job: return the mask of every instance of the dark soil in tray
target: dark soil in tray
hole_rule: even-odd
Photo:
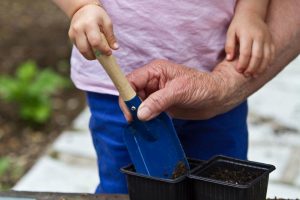
[[[0,13],[0,74],[13,74],[17,66],[21,63],[29,59],[35,60],[40,67],[51,66],[53,70],[68,78],[70,73],[68,63],[71,47],[67,36],[68,28],[68,20],[61,11],[52,4],[52,1],[20,0],[1,0]],[[7,158],[9,166],[4,172],[2,166],[0,166],[0,190],[8,189],[14,185],[20,178],[35,162],[38,157],[44,152],[46,147],[57,137],[62,130],[67,128],[75,117],[78,115],[85,105],[85,98],[82,92],[76,89],[73,86],[54,95],[53,100],[54,114],[46,125],[35,128],[30,128],[28,124],[19,119],[17,107],[14,105],[8,104],[0,100],[0,158]]]
[[[213,179],[223,181],[227,183],[236,184],[242,184],[242,185],[246,184],[250,182],[261,175],[262,173],[258,171],[250,171],[245,168],[241,167],[235,169],[227,168],[215,167],[206,171],[201,175],[204,177]]]

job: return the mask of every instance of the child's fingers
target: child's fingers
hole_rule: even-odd
[[[270,63],[271,55],[271,47],[270,49],[269,45],[265,45],[264,48],[264,57],[262,61],[262,63],[259,68],[256,74],[256,77],[259,73],[260,74],[266,70]]]
[[[225,47],[226,55],[226,59],[228,60],[232,60],[234,58],[235,54],[235,50],[237,41],[236,40],[236,36],[234,31],[230,31],[230,29],[227,33],[227,37]]]
[[[248,67],[244,72],[246,76],[250,76],[252,74],[256,73],[259,68],[263,58],[264,54],[264,47],[262,42],[260,42],[254,41],[252,49],[252,52],[250,62]]]
[[[113,27],[112,23],[110,19],[106,14],[103,18],[103,25],[102,23],[103,32],[110,47],[111,48],[115,50],[119,48],[116,38],[114,34]]]
[[[252,49],[252,39],[244,39],[240,40],[240,53],[238,62],[237,66],[237,70],[242,73],[245,70],[249,63],[251,55]]]
[[[264,72],[268,66],[270,62],[271,52],[271,50],[269,46],[268,45],[264,45],[264,49],[263,47],[264,54],[263,59],[261,64],[257,70],[253,75],[253,77],[256,77],[254,78],[258,77],[258,75]]]
[[[91,47],[89,44],[88,40],[84,32],[78,32],[76,35],[75,44],[78,49],[81,53],[86,59],[91,60],[95,59],[95,57]]]
[[[275,46],[272,42],[271,47],[271,58],[270,62],[274,62],[272,61],[275,59],[276,49],[275,51]],[[270,63],[270,64],[271,64],[272,63]]]
[[[100,32],[100,27],[96,24],[93,25],[92,24],[86,32],[87,37],[91,47],[98,50],[102,53],[106,55],[111,55],[112,53],[112,52],[105,37],[101,31]]]

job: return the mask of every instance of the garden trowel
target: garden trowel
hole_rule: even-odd
[[[141,103],[141,101],[122,72],[115,59],[112,55],[110,56],[102,55],[99,51],[95,51],[95,55],[110,77],[122,98],[126,104],[132,115],[133,119],[124,130],[124,140],[128,149],[131,159],[135,167],[136,172],[153,177],[164,178],[175,178],[184,174],[190,169],[184,152],[177,135],[170,117],[166,113],[162,113],[155,118],[147,122],[138,120],[137,111]]]

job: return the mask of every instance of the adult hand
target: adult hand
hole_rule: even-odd
[[[138,110],[138,117],[142,120],[150,120],[165,110],[172,116],[176,118],[187,119],[207,119],[227,111],[236,106],[240,99],[236,102],[235,98],[239,95],[240,91],[228,86],[234,85],[234,80],[227,80],[225,74],[218,68],[228,67],[229,62],[225,61],[220,64],[213,72],[203,72],[177,64],[167,60],[156,60],[132,72],[128,77],[129,80],[139,96],[144,100]],[[131,121],[131,116],[124,103],[120,103],[122,109],[127,120]],[[240,74],[232,67],[231,73]]]
[[[127,77],[138,92],[139,96],[145,99],[138,112],[138,117],[142,120],[149,120],[163,111],[167,110],[174,118],[193,119],[207,119],[230,110],[239,104],[273,78],[292,60],[300,54],[300,0],[294,0],[284,1],[280,0],[273,0],[270,5],[267,19],[267,23],[271,31],[276,51],[275,58],[268,69],[256,79],[250,78],[246,78],[235,71],[236,62],[231,62],[223,61],[210,73],[201,72],[164,60],[157,60],[135,71]],[[130,120],[130,114],[122,102],[121,107],[125,114],[126,118]]]

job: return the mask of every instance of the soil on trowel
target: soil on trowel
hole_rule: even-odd
[[[175,179],[186,174],[187,172],[187,168],[183,162],[181,160],[177,165],[174,172],[173,173],[172,178]]]

